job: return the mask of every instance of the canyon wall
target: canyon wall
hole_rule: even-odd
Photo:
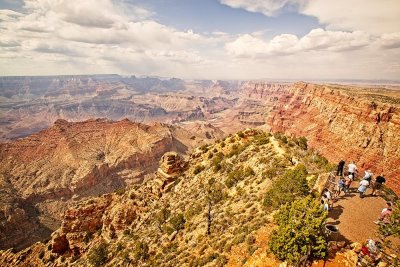
[[[58,120],[48,129],[21,139],[6,143],[0,144],[0,224],[0,249],[14,246],[18,249],[38,240],[59,226],[62,213],[69,205],[81,199],[115,191],[128,185],[142,181],[146,175],[157,170],[159,158],[167,151],[176,151],[184,154],[193,147],[221,138],[223,133],[209,124],[192,124],[193,132],[180,127],[157,123],[147,125],[132,122],[128,120],[114,121],[103,119],[93,119],[82,122],[70,122],[63,120]]]
[[[348,163],[353,160],[359,168],[359,176],[363,175],[364,170],[371,169],[375,176],[384,173],[387,180],[387,185],[392,188],[395,192],[400,193],[400,103],[399,92],[349,86],[319,85],[304,83],[297,83],[285,90],[280,90],[280,95],[274,99],[273,109],[268,115],[267,122],[273,132],[282,132],[297,136],[305,136],[310,146],[334,163],[339,162],[342,158]],[[269,95],[276,95],[276,90],[272,89]]]

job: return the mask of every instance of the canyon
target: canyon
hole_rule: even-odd
[[[83,199],[101,194],[108,193],[127,186],[141,182],[148,174],[157,170],[159,158],[167,151],[176,151],[183,154],[194,147],[222,137],[222,132],[207,125],[198,125],[197,131],[193,133],[177,126],[155,123],[148,125],[132,122],[126,119],[121,121],[111,121],[104,119],[98,119],[81,122],[69,122],[59,119],[48,129],[21,139],[11,142],[0,144],[0,156],[1,198],[0,217],[2,225],[0,229],[0,248],[14,247],[19,248],[42,237],[41,233],[48,234],[50,230],[58,228],[62,214],[69,205]]]
[[[153,179],[161,156],[167,151],[175,151],[185,158],[200,153],[204,144],[220,140],[230,134],[249,128],[254,128],[284,134],[291,138],[306,137],[309,148],[336,164],[341,159],[355,162],[359,168],[359,177],[367,169],[371,169],[376,176],[384,172],[388,187],[400,194],[400,87],[395,85],[352,85],[250,81],[201,81],[144,77],[124,77],[116,75],[94,75],[90,76],[16,77],[0,77],[0,195],[2,202],[0,209],[0,249],[15,248],[19,250],[37,241],[49,238],[51,232],[58,229],[69,207],[88,201],[93,197],[125,188],[140,187],[143,182]],[[107,198],[102,203],[107,206],[112,202]]]

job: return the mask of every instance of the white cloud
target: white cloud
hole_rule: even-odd
[[[384,34],[382,37],[380,41],[381,46],[388,49],[396,48],[400,48],[400,32],[396,32],[398,33]]]
[[[315,0],[307,2],[309,3],[300,11],[304,14],[317,17],[321,23],[327,24],[329,29],[344,30],[359,30],[374,34],[379,34],[396,32],[400,32],[400,25],[399,21],[400,15],[400,4],[398,0],[383,0],[379,1],[375,0],[354,0],[350,1],[346,0],[337,0],[333,1],[319,0]]]
[[[75,67],[77,73],[90,69],[96,74],[102,67],[110,72],[117,72],[130,73],[130,68],[134,71],[139,71],[138,66],[146,65],[143,61],[149,61],[147,65],[156,68],[157,62],[164,65],[189,64],[201,64],[205,61],[195,47],[210,42],[209,38],[191,31],[180,31],[149,19],[151,12],[135,6],[124,1],[102,0],[25,0],[24,14],[8,10],[0,10],[0,17],[2,24],[0,30],[0,50],[1,58],[18,58],[26,65],[32,65],[32,70],[27,74],[41,74],[35,71],[41,71],[48,66],[47,72],[52,73],[55,69],[62,73],[68,58],[71,62],[67,65]],[[53,68],[57,61],[63,66],[62,68]],[[4,74],[12,72],[13,68],[6,68]],[[92,63],[93,67],[86,67]],[[143,67],[142,71],[149,71]]]
[[[30,0],[25,2],[23,13],[7,10],[0,10],[0,73],[4,75],[38,75],[61,74],[110,73],[169,76],[189,78],[230,79],[251,79],[272,77],[285,78],[359,78],[399,79],[400,75],[399,61],[400,57],[400,31],[371,34],[368,30],[334,30],[333,19],[328,29],[315,29],[303,36],[284,33],[268,39],[263,38],[266,32],[261,31],[240,35],[233,35],[223,32],[198,33],[191,30],[181,31],[152,20],[151,12],[136,7],[123,0],[80,0],[78,5],[77,0]],[[306,1],[277,1],[223,0],[227,4],[238,6],[253,3],[259,6],[251,10],[275,15],[283,9],[301,6],[302,10],[316,14],[318,10],[307,9]],[[320,11],[319,18],[324,17]]]
[[[293,7],[297,8],[303,5],[307,0],[220,0],[221,3],[234,8],[242,8],[248,11],[253,12],[257,12],[262,13],[268,16],[273,16],[277,14],[282,8],[287,7]]]
[[[359,49],[369,45],[372,39],[368,34],[361,32],[326,31],[322,29],[313,29],[306,35],[301,38],[291,34],[282,34],[275,37],[269,41],[263,39],[259,37],[246,34],[239,37],[234,41],[226,44],[225,48],[229,54],[238,57],[262,57],[276,55],[284,55],[317,50],[332,51],[341,51]]]
[[[272,16],[276,15],[284,9],[289,8],[303,14],[316,17],[320,23],[327,25],[327,29],[334,30],[357,31],[363,31],[372,34],[379,34],[396,32],[400,32],[400,25],[399,21],[400,15],[400,5],[398,0],[383,0],[379,1],[375,0],[336,0],[332,1],[322,0],[220,0],[221,3],[235,8],[242,8],[249,11],[261,13],[267,16]]]

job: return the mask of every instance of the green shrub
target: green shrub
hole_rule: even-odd
[[[123,231],[123,235],[125,236],[129,236],[131,233],[132,232],[128,229],[126,229]]]
[[[240,145],[234,144],[233,146],[232,144],[231,150],[228,155],[228,157],[232,157],[236,155],[240,155],[246,148],[248,146],[244,145]]]
[[[159,225],[161,225],[165,223],[167,221],[171,214],[171,212],[170,210],[166,208],[162,208],[159,212],[156,213],[155,218]]]
[[[271,251],[279,260],[286,261],[291,264],[296,264],[303,256],[307,255],[311,258],[324,258],[326,255],[327,245],[323,231],[323,225],[326,220],[326,213],[321,209],[318,201],[310,196],[308,197],[288,203],[281,207],[280,211],[274,216],[274,218],[279,228],[273,232],[269,243],[269,247]]]
[[[114,192],[118,195],[123,195],[125,193],[126,189],[127,188],[120,188],[118,189]]]
[[[307,138],[305,137],[298,137],[300,138],[295,138],[294,141],[298,146],[304,150],[307,150],[308,147],[307,142]]]
[[[279,206],[295,200],[295,199],[303,197],[307,195],[309,191],[308,183],[306,178],[307,176],[307,171],[304,165],[299,164],[294,168],[296,169],[286,171],[283,176],[274,181],[270,189],[268,190],[264,199],[264,206],[270,210],[278,208]]]
[[[241,165],[240,167],[233,171],[229,173],[227,178],[225,181],[225,185],[229,188],[230,188],[247,177],[254,175],[255,175],[255,173],[253,169],[249,166],[246,166],[244,169]]]
[[[271,180],[275,177],[277,176],[277,169],[275,168],[270,168],[266,170],[265,170],[262,175],[264,175],[262,176]]]
[[[209,149],[207,144],[204,144],[204,145],[200,147],[200,151],[201,149],[205,154],[208,150]]]
[[[184,214],[180,213],[174,216],[170,219],[169,223],[172,228],[177,231],[184,228],[185,222]]]
[[[105,241],[101,241],[101,242],[98,246],[91,250],[91,251],[88,257],[89,263],[96,267],[101,266],[105,264],[108,258],[108,245]]]
[[[259,146],[266,144],[270,143],[269,142],[269,137],[271,137],[267,134],[263,133],[262,134],[256,135],[253,140],[254,144],[258,145]]]
[[[200,213],[202,209],[202,207],[199,203],[195,203],[195,204],[190,206],[187,210],[185,214],[185,216],[186,220],[190,220],[192,218],[196,215]]]
[[[198,165],[196,165],[195,170],[194,168],[193,174],[196,175],[203,171],[205,168],[206,167],[200,164]]]
[[[149,253],[149,248],[147,244],[143,242],[136,242],[133,251],[133,253],[135,260],[139,261],[140,260],[147,260],[149,256],[148,251]]]
[[[90,231],[88,233],[87,231],[83,240],[86,244],[89,243],[89,242],[92,238],[94,233]]]
[[[245,137],[244,133],[240,131],[240,132],[237,133],[237,134],[240,138],[244,138]]]

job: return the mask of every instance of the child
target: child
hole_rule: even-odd
[[[349,174],[351,175],[348,175],[345,179],[345,191],[344,189],[345,194],[349,193],[350,189],[350,186],[353,180],[353,175]]]

